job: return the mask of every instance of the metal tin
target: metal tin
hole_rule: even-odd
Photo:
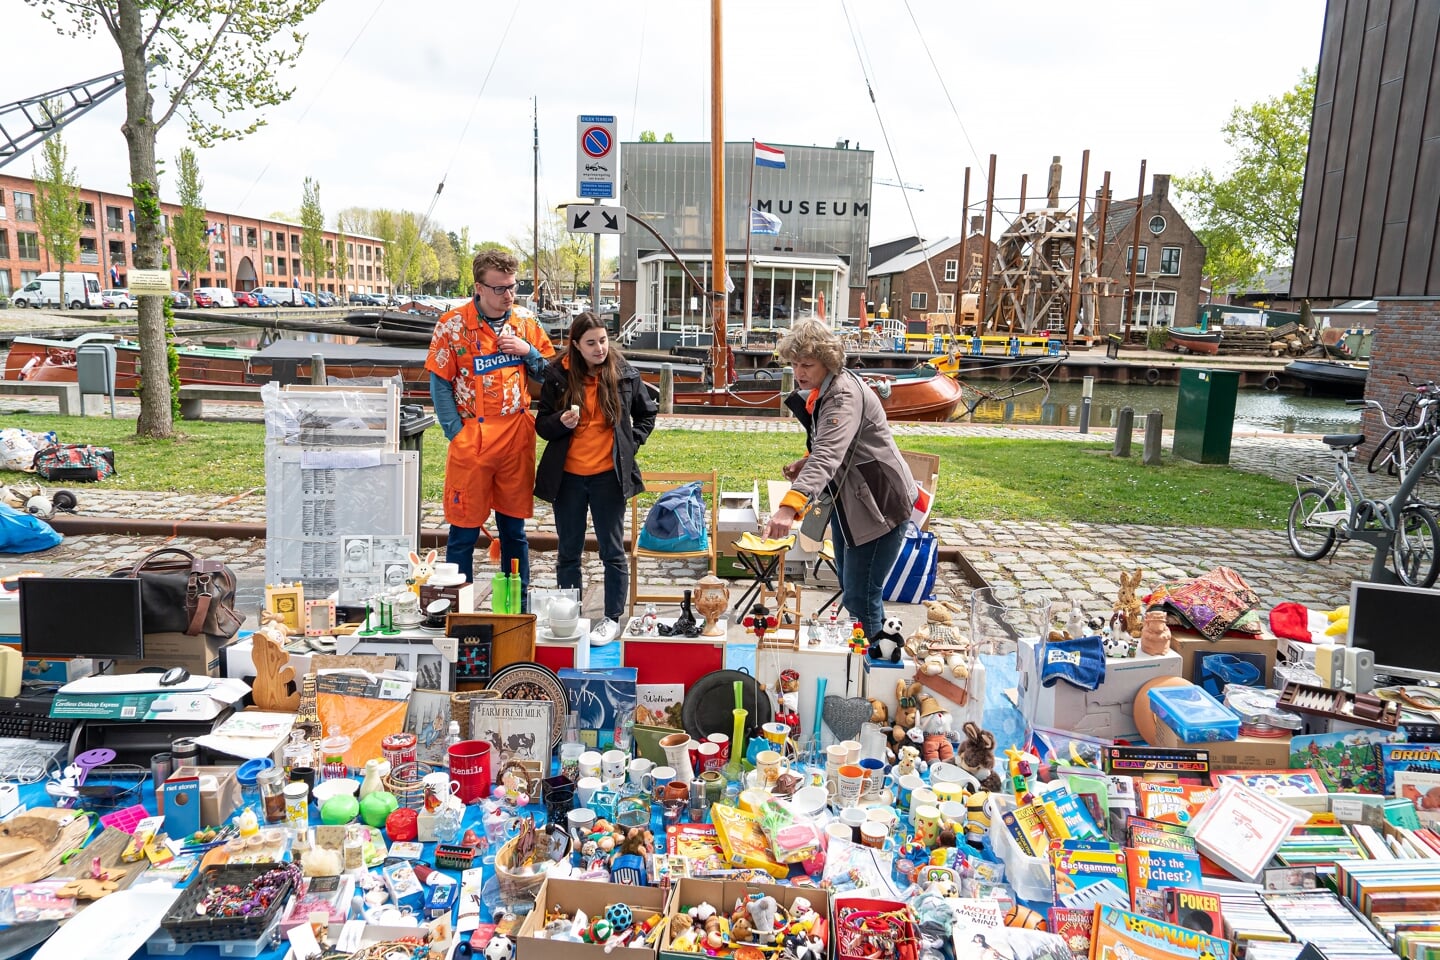
[[[417,738],[415,734],[407,732],[401,732],[385,736],[381,742],[381,747],[384,757],[390,764],[392,770],[397,768],[401,763],[414,763],[417,759]]]

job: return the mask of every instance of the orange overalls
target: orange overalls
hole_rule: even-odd
[[[449,442],[443,502],[446,521],[456,527],[481,527],[493,510],[519,519],[533,516],[536,436],[525,359],[499,352],[497,335],[478,313],[473,300],[437,320],[425,369],[451,382],[458,411],[464,422],[462,432]],[[528,311],[513,307],[507,321],[516,334],[537,348],[547,359],[554,356],[554,348],[545,332]]]

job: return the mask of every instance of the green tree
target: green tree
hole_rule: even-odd
[[[1216,242],[1214,268],[1207,248],[1206,273],[1226,277],[1231,286],[1243,286],[1261,271],[1292,259],[1297,237],[1301,196],[1315,90],[1315,73],[1307,69],[1293,88],[1272,98],[1234,109],[1222,130],[1224,141],[1235,152],[1228,172],[1216,173],[1207,168],[1176,181],[1177,189],[1194,215],[1200,231]]]
[[[27,0],[65,36],[93,35],[102,28],[115,44],[123,70],[126,116],[121,129],[126,140],[136,218],[135,267],[156,269],[164,264],[159,182],[155,146],[158,133],[178,113],[184,118],[190,141],[202,147],[251,134],[264,120],[233,121],[231,113],[285,103],[294,91],[276,82],[277,73],[293,64],[303,48],[305,35],[297,28],[322,0]],[[139,339],[142,365],[147,370],[166,370],[168,335],[164,311],[164,296],[139,297]],[[136,428],[140,436],[169,437],[174,433],[170,383],[159,377],[144,376],[141,386],[141,411]]]
[[[346,231],[347,220],[343,213],[336,216],[336,233],[334,267],[339,285],[339,300],[342,306],[347,302],[347,283],[349,267],[349,253],[347,245],[349,241]]]
[[[1214,292],[1238,291],[1244,288],[1265,269],[1262,261],[1229,225],[1222,225],[1213,227],[1203,227],[1195,231],[1198,238],[1205,247],[1204,271]]]
[[[453,288],[459,272],[459,262],[456,256],[455,243],[452,239],[453,235],[439,229],[432,229],[427,240],[435,261],[435,274],[436,292],[439,293]]]
[[[66,264],[78,260],[78,244],[83,224],[79,200],[79,184],[74,169],[69,166],[68,149],[58,131],[43,143],[43,168],[32,167],[36,193],[35,217],[49,257],[59,271],[59,298],[62,311],[68,307],[65,284]],[[46,104],[46,110],[58,112],[59,104]]]
[[[194,151],[184,146],[177,157],[178,179],[178,191],[181,211],[170,219],[170,236],[178,267],[188,275],[193,286],[198,272],[206,266],[208,248],[203,191],[204,183],[201,177]]]
[[[304,181],[301,211],[301,251],[302,269],[314,279],[313,291],[318,293],[321,288],[321,281],[331,265],[327,253],[324,234],[324,217],[320,196],[320,184],[307,176]]]
[[[650,143],[659,142],[655,133],[653,130],[643,130],[639,136],[639,142]],[[674,142],[674,137],[672,133],[667,132],[663,137],[663,142],[669,143]]]

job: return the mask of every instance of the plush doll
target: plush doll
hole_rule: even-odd
[[[893,773],[897,779],[910,774],[916,773],[921,762],[919,749],[912,745],[906,745],[899,748],[898,757],[893,769]]]
[[[899,617],[887,616],[883,621],[881,629],[869,644],[868,654],[871,660],[900,663],[904,639],[902,631],[903,623]]]
[[[949,738],[952,722],[950,713],[942,708],[933,697],[923,696],[920,699],[920,729],[923,734],[921,756],[928,763],[953,761],[954,750]]]
[[[927,609],[926,622],[919,627],[905,643],[905,650],[918,660],[924,658],[932,645],[943,645],[952,646],[965,644],[965,639],[954,629],[954,614],[964,612],[964,608],[950,601],[922,601]]]
[[[417,553],[413,551],[409,552],[408,557],[411,567],[409,578],[409,583],[413,585],[415,591],[418,595],[420,588],[434,575],[437,553],[436,549],[430,549],[423,558]]]
[[[889,710],[887,705],[883,700],[873,697],[868,699],[872,713],[867,721],[883,728],[889,725]]]
[[[918,711],[921,686],[916,680],[907,684],[905,680],[898,680],[896,690],[898,704],[891,732],[891,741],[894,748],[902,747],[908,740],[908,731],[915,726],[919,718]]]
[[[797,730],[799,726],[798,704],[800,680],[798,672],[792,669],[781,670],[780,675],[776,682],[777,711],[774,717],[775,722],[788,724],[792,730]]]
[[[958,765],[976,778],[982,790],[994,792],[1000,789],[1002,785],[999,775],[994,771],[996,742],[993,734],[981,728],[975,722],[966,722],[962,728],[965,735],[965,740],[961,747]]]
[[[1140,584],[1143,572],[1142,568],[1137,568],[1132,575],[1121,570],[1119,578],[1120,585],[1114,611],[1122,616],[1124,629],[1131,637],[1138,636],[1143,628],[1144,607],[1138,598],[1136,591]]]
[[[924,675],[929,676],[940,676],[945,670],[945,660],[939,653],[932,653],[925,656],[919,666],[919,672]]]
[[[763,938],[773,937],[775,930],[775,923],[778,912],[778,904],[773,896],[757,894],[752,894],[747,907],[747,911],[751,919],[755,932]]]

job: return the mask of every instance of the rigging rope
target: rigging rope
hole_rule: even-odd
[[[902,184],[906,182],[902,174],[879,108],[854,22],[852,21],[846,0],[840,1],[865,82],[868,94],[875,111],[877,122],[897,179]],[[937,296],[937,307],[942,288],[934,273],[933,266],[916,219],[909,197],[909,191],[901,188],[900,192],[916,236],[921,241],[921,254]],[[953,304],[958,315],[958,304]]]
[[[988,183],[986,176],[986,165],[981,163],[978,153],[959,114],[958,110],[925,39],[908,0],[904,0],[906,9],[922,46],[925,51],[955,118],[975,160],[976,166],[980,181],[981,194],[985,193]],[[967,219],[969,214],[968,209],[965,213]]]

